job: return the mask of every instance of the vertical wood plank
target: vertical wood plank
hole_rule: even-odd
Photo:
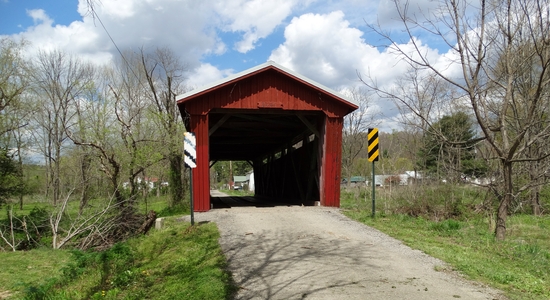
[[[194,212],[204,212],[210,209],[209,159],[209,147],[208,124],[208,115],[192,115],[190,120],[191,130],[195,133],[196,139],[197,167],[193,169],[193,184],[194,208]]]
[[[321,189],[320,193],[321,197],[321,205],[325,206],[340,207],[341,158],[341,147],[343,118],[334,118],[326,117],[323,135],[323,144],[321,185]]]

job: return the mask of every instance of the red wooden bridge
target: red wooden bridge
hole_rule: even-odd
[[[349,99],[330,89],[272,62],[268,62],[204,87],[176,97],[177,103],[187,130],[195,133],[197,144],[197,166],[193,171],[194,211],[206,211],[211,208],[209,170],[213,162],[227,160],[249,161],[254,168],[255,196],[269,200],[291,199],[306,205],[319,201],[321,205],[340,207],[341,149],[343,117],[357,108]]]

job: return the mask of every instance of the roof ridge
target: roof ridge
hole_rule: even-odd
[[[358,104],[350,98],[326,86],[287,68],[269,59],[267,62],[228,76],[183,94],[176,96],[176,101],[179,102],[184,99],[208,90],[220,85],[233,81],[245,76],[262,70],[267,68],[272,67],[287,74],[288,75],[312,85],[334,96],[352,104],[358,107]]]

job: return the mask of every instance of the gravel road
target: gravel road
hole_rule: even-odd
[[[240,288],[234,299],[458,299],[505,299],[499,292],[476,283],[467,281],[455,273],[435,269],[445,269],[444,263],[421,252],[410,248],[398,241],[372,228],[351,220],[340,213],[339,209],[319,207],[281,206],[268,208],[248,207],[236,207],[224,209],[215,209],[208,212],[195,214],[195,222],[211,221],[216,223],[221,233],[220,244],[227,258],[235,282]]]

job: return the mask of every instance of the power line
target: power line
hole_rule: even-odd
[[[121,51],[109,32],[103,23],[101,19],[93,7],[90,9],[92,16],[95,20],[96,17],[97,19],[113,44],[120,55],[130,70],[138,80],[139,83],[143,85],[139,79],[139,78]],[[143,86],[142,86],[142,87],[146,88]]]

